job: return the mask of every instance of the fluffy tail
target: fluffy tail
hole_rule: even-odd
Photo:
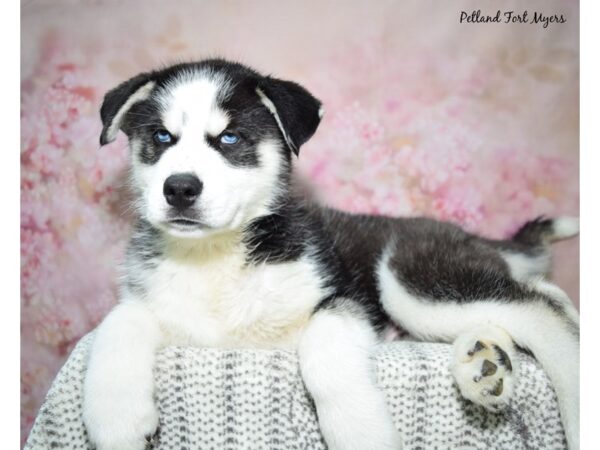
[[[553,219],[544,218],[540,216],[522,226],[512,238],[513,241],[533,247],[544,246],[557,241],[570,238],[579,234],[579,218],[575,217],[561,217]]]

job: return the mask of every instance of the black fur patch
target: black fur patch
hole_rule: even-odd
[[[265,77],[260,82],[258,86],[275,106],[279,117],[286,132],[290,140],[291,149],[297,156],[300,147],[314,134],[321,120],[320,114],[321,102],[314,97],[305,89],[301,86],[293,82],[278,79],[270,77]]]
[[[150,81],[150,75],[147,73],[142,73],[120,84],[111,90],[105,95],[103,103],[100,110],[100,114],[103,125],[103,127],[100,138],[100,145],[104,145],[108,143],[107,132],[118,112],[132,94],[144,85]]]
[[[545,240],[553,235],[553,220],[540,216],[522,226],[513,237],[512,240],[533,247],[543,245]]]
[[[147,273],[153,270],[163,255],[162,236],[160,231],[154,227],[148,222],[142,219],[138,219],[135,223],[126,253],[125,263],[123,268],[126,272],[126,287],[131,293],[142,295],[145,293],[145,287],[147,279]]]
[[[319,256],[324,266],[328,266],[334,264],[337,270],[333,277],[333,283],[336,287],[336,293],[329,298],[323,300],[317,308],[325,308],[336,307],[335,296],[353,299],[359,304],[376,330],[382,331],[389,320],[379,301],[379,290],[376,278],[375,267],[393,229],[390,219],[382,217],[362,215],[355,215],[314,205],[308,209],[309,216],[319,225],[321,238],[324,242]]]
[[[311,225],[304,214],[302,208],[293,208],[289,199],[274,210],[273,214],[258,218],[247,227],[244,233],[244,242],[248,250],[248,259],[253,263],[268,262],[277,263],[297,260],[304,253],[311,234]]]
[[[259,82],[259,77],[231,79],[230,94],[219,102],[219,107],[227,113],[230,121],[225,131],[233,133],[240,136],[240,142],[234,145],[224,145],[220,143],[220,136],[206,136],[207,142],[215,149],[221,153],[226,160],[234,166],[243,167],[253,167],[259,164],[257,152],[257,146],[262,142],[270,138],[283,142],[283,138],[279,136],[280,132],[273,118],[267,109],[262,104],[255,90]]]
[[[560,301],[542,293],[512,277],[508,265],[498,252],[497,241],[491,241],[466,232],[453,224],[425,218],[394,219],[394,250],[390,262],[390,267],[408,291],[417,297],[434,302],[451,302],[462,304],[491,299],[501,302],[542,302],[559,316],[565,317],[564,306]],[[572,323],[574,332],[578,327]]]
[[[160,106],[156,100],[152,99],[148,99],[134,104],[126,114],[123,122],[122,129],[126,133],[130,140],[134,140],[140,142],[139,155],[140,161],[145,164],[156,164],[162,155],[172,144],[157,144],[153,137],[155,132],[159,129],[164,128],[160,111]]]
[[[460,303],[470,302],[490,298],[520,299],[533,297],[533,293],[515,281],[511,276],[508,266],[496,250],[477,237],[469,234],[454,225],[423,218],[397,220],[393,255],[390,260],[390,266],[410,293],[416,296],[434,301],[450,301]]]
[[[213,137],[208,135],[205,138],[211,147],[219,152],[227,161],[227,162],[236,167],[254,167],[258,166],[259,162],[256,145],[257,141],[253,135],[243,134],[238,131],[237,132],[241,137],[238,143],[231,145],[225,145],[220,142],[220,136]]]

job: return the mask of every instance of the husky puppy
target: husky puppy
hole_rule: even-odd
[[[91,441],[101,450],[143,450],[160,422],[153,398],[153,368],[156,350],[169,345],[233,348],[276,348],[297,350],[303,379],[315,402],[321,430],[330,450],[400,449],[402,431],[395,428],[383,394],[377,389],[370,355],[388,325],[398,325],[419,340],[455,342],[452,372],[464,397],[495,412],[509,402],[518,378],[516,346],[530,350],[544,367],[555,387],[569,447],[579,449],[579,316],[566,294],[544,278],[549,268],[550,243],[579,233],[576,218],[538,219],[525,224],[510,240],[491,240],[472,235],[451,224],[424,218],[407,219],[349,214],[312,204],[294,190],[291,178],[293,158],[316,130],[322,115],[321,103],[299,84],[260,74],[238,63],[215,59],[177,65],[135,76],[107,93],[101,109],[101,145],[114,141],[120,129],[128,136],[137,219],[127,252],[119,303],[98,327],[92,346],[84,387],[84,420]]]

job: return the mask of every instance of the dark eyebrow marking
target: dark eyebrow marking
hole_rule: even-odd
[[[219,136],[210,136],[209,134],[205,134],[205,140],[209,146],[219,153],[229,164],[235,167],[245,167],[250,168],[259,166],[259,162],[257,145],[250,140],[241,138],[243,139],[239,143],[231,146],[222,146],[219,141]]]

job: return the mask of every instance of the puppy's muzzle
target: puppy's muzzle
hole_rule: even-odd
[[[174,207],[178,210],[184,210],[192,206],[201,193],[203,186],[202,182],[193,174],[183,173],[185,174],[177,174],[169,176],[165,181],[163,188],[163,194],[168,204]]]

